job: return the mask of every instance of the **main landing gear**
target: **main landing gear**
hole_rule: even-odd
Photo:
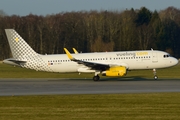
[[[94,81],[99,81],[100,78],[98,74],[101,72],[95,72],[95,76],[93,78]]]
[[[158,78],[158,76],[156,74],[156,69],[153,69],[154,79],[157,80]]]
[[[94,82],[95,81],[99,81],[100,78],[99,75],[97,75],[93,77]]]

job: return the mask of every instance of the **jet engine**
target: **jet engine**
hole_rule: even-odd
[[[105,76],[114,77],[121,76],[125,76],[127,72],[126,67],[122,66],[114,66],[116,67],[111,67],[107,70],[102,72],[102,75]]]

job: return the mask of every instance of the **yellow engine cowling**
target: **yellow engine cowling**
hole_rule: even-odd
[[[125,76],[127,72],[126,67],[120,66],[115,66],[117,67],[112,67],[107,70],[102,72],[102,75],[105,76],[114,77],[121,76]]]

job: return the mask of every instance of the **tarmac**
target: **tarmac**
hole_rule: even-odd
[[[0,78],[0,96],[9,96],[30,95],[52,95],[73,94],[122,94],[143,93],[149,93],[170,92],[180,92],[180,79],[159,79],[158,80],[148,79],[101,79],[101,81],[94,82],[92,79],[80,79],[50,78],[30,78],[26,79],[22,78]]]

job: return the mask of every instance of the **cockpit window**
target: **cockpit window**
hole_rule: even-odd
[[[166,58],[170,57],[170,55],[165,55],[162,57]]]

